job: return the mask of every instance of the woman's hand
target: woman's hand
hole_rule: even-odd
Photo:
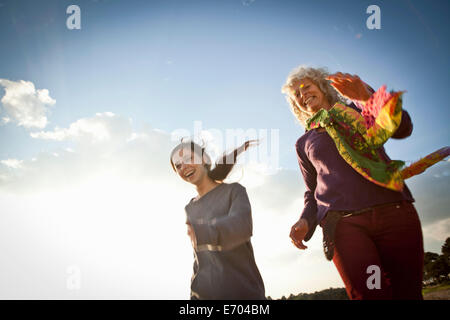
[[[326,78],[326,79],[331,81],[331,85],[343,96],[353,101],[365,102],[371,97],[371,93],[368,89],[366,84],[356,75],[351,75],[347,73],[344,74],[340,72],[336,73],[331,75]]]
[[[303,240],[308,232],[309,229],[307,220],[303,219],[299,219],[291,228],[290,237],[292,239],[292,243],[298,248],[302,250],[306,249],[308,247],[303,244]]]
[[[193,228],[191,224],[188,221],[187,226],[187,233],[190,238],[192,245],[194,249],[197,247],[197,243],[195,233]]]

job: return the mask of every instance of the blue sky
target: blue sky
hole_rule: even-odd
[[[413,115],[415,130],[410,140],[391,150],[392,156],[412,160],[445,144],[449,136],[446,88],[449,81],[449,50],[447,21],[448,3],[444,1],[391,1],[377,2],[381,9],[381,30],[366,29],[366,10],[371,1],[256,1],[243,5],[243,1],[194,1],[190,2],[168,1],[80,1],[82,30],[69,30],[65,27],[66,9],[71,1],[2,1],[0,11],[2,50],[0,54],[2,77],[12,80],[24,79],[33,82],[37,88],[50,88],[50,95],[58,102],[49,115],[50,126],[66,126],[75,119],[101,111],[124,113],[134,119],[136,127],[147,121],[152,126],[169,132],[177,128],[192,128],[192,120],[201,120],[207,128],[282,128],[281,135],[282,150],[288,150],[302,131],[294,122],[279,89],[290,70],[295,66],[303,63],[356,74],[374,87],[386,84],[391,88],[407,90],[404,105]],[[37,149],[47,147],[31,140],[26,133],[11,126],[2,126],[1,131],[1,157],[30,157]],[[281,164],[288,167],[297,166],[292,152],[282,153]],[[10,140],[16,141],[14,148],[9,147]]]
[[[300,199],[296,210],[289,206],[281,209],[292,213],[279,217],[281,238],[286,234],[301,210],[303,186],[293,146],[304,130],[295,121],[280,90],[290,70],[300,64],[328,67],[330,72],[340,71],[357,74],[375,89],[386,83],[388,89],[405,90],[404,107],[412,116],[414,127],[413,135],[405,140],[388,142],[387,150],[392,158],[411,161],[449,144],[448,88],[450,84],[450,29],[448,19],[449,1],[402,0],[390,1],[269,1],[259,0],[199,1],[123,1],[117,0],[77,1],[0,1],[0,79],[29,81],[38,89],[46,89],[55,103],[46,109],[48,124],[43,128],[26,128],[12,121],[0,124],[0,160],[15,159],[38,173],[30,178],[15,165],[1,169],[15,179],[23,179],[13,185],[18,189],[34,186],[39,190],[42,177],[48,185],[59,186],[55,172],[67,174],[69,187],[76,180],[89,179],[99,168],[86,165],[105,158],[95,152],[110,152],[112,147],[121,160],[110,164],[118,173],[120,165],[131,159],[139,163],[127,178],[133,180],[142,175],[150,182],[156,173],[172,177],[167,161],[170,144],[155,148],[155,142],[167,141],[152,130],[158,129],[167,134],[181,128],[193,131],[194,120],[202,121],[203,129],[279,129],[279,166],[291,173],[247,181],[255,208],[263,208],[266,203],[251,186],[270,183]],[[442,235],[449,234],[448,206],[449,166],[448,161],[410,182],[427,231],[426,249],[439,252]],[[79,129],[106,123],[108,132],[122,142],[118,144],[87,146],[70,132],[62,140],[33,138],[30,134],[42,131],[53,132],[58,128],[69,128],[74,122]],[[290,279],[285,279],[285,287],[270,284],[270,257],[266,265],[269,293],[274,296],[330,287],[327,283],[309,284],[307,271],[298,281],[307,287],[290,287]],[[76,3],[81,9],[81,30],[66,29],[66,7]],[[381,8],[381,30],[368,30],[366,8],[374,3]],[[297,252],[285,250],[282,256],[294,269]],[[179,211],[190,192],[177,186],[180,196]],[[140,144],[130,146],[124,140],[132,131]],[[150,162],[150,151],[138,151],[138,146],[149,147],[153,153],[162,153]],[[320,235],[316,237],[316,250],[311,256],[320,256]],[[331,284],[341,285],[337,274],[332,275]],[[0,119],[9,115],[0,103]],[[309,271],[320,270],[315,264],[308,264]],[[52,290],[47,296],[65,296]],[[5,95],[5,88],[0,85],[0,98]],[[56,152],[61,156],[58,161],[51,158]],[[71,153],[66,155],[64,149],[70,147]],[[431,236],[439,230],[440,238]],[[186,265],[192,263],[188,255]]]

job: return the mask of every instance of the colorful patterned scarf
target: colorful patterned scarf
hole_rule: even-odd
[[[362,107],[362,113],[341,103],[337,103],[329,110],[321,109],[306,121],[307,130],[323,127],[334,141],[338,151],[343,159],[365,178],[378,185],[397,191],[401,191],[404,185],[403,180],[420,173],[433,164],[443,159],[450,154],[450,148],[446,147],[439,150],[403,169],[405,162],[397,160],[387,160],[383,155],[382,146],[395,132],[400,125],[402,112],[402,92],[386,92],[386,86],[381,86]]]

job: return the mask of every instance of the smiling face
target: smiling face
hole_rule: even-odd
[[[331,106],[325,95],[315,83],[307,78],[299,80],[294,80],[291,84],[291,91],[290,96],[297,104],[300,108],[307,112],[312,114],[316,112],[322,108],[327,110],[331,108]]]
[[[173,154],[172,158],[172,162],[177,173],[183,180],[190,183],[195,185],[199,185],[203,180],[208,178],[208,170],[205,166],[205,159],[202,159],[202,157],[188,148],[183,148]]]

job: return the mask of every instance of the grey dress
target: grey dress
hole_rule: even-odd
[[[227,184],[223,182],[196,201],[192,200],[185,207],[188,222],[192,225],[196,236],[197,246],[195,252],[194,272],[191,282],[191,299],[265,299],[265,291],[263,281],[256,264],[250,239],[252,235],[252,225],[251,208],[247,194],[246,189],[238,183]]]

